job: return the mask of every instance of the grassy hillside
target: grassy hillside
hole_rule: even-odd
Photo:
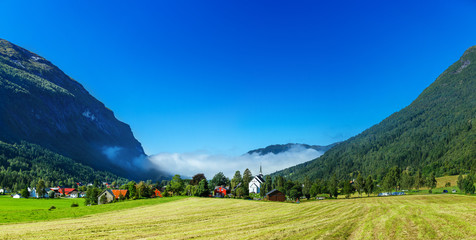
[[[20,238],[24,239],[57,238],[59,235],[74,239],[89,238],[115,239],[119,238],[130,239],[146,238],[169,239],[187,239],[191,238],[214,239],[341,239],[468,239],[476,236],[476,229],[473,224],[476,220],[476,202],[474,197],[458,195],[428,195],[426,196],[405,196],[381,198],[369,198],[341,200],[317,201],[299,204],[249,201],[244,200],[196,198],[190,198],[162,204],[93,215],[82,218],[33,223],[6,225],[0,226],[0,238]]]
[[[115,211],[133,208],[137,207],[154,205],[183,199],[183,197],[175,197],[137,200],[120,202],[112,204],[88,206],[84,206],[84,198],[72,199],[65,198],[63,199],[14,199],[7,195],[0,195],[0,224],[7,224],[25,222],[30,222],[50,220],[66,218],[75,218],[99,213]],[[79,207],[71,207],[71,203],[78,203]],[[51,206],[55,206],[57,208],[53,210],[48,210]]]
[[[438,176],[466,173],[476,169],[476,97],[476,46],[468,49],[461,58],[444,72],[410,105],[398,112],[391,115],[380,123],[349,139],[332,148],[319,158],[276,173],[275,175],[287,176],[292,179],[304,179],[306,175],[311,178],[328,178],[335,173],[340,179],[358,171],[365,175],[374,175],[374,178],[380,179],[390,167],[397,166],[401,169],[420,170],[425,176],[432,172]]]

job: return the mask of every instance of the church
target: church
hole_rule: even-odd
[[[261,187],[262,185],[265,181],[263,177],[261,165],[260,167],[260,173],[253,178],[251,182],[250,180],[249,187],[249,193],[260,193]]]

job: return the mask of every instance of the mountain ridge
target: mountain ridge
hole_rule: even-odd
[[[273,174],[286,176],[292,179],[302,179],[307,176],[311,178],[327,178],[334,174],[341,178],[360,172],[365,175],[373,175],[378,179],[382,177],[390,167],[396,166],[413,171],[420,169],[425,175],[433,172],[437,175],[449,175],[476,170],[476,129],[473,125],[476,121],[476,70],[476,45],[467,49],[459,60],[449,67],[409,105],[359,134],[339,144],[318,158],[277,172]]]
[[[147,157],[139,141],[134,137],[130,126],[116,119],[113,112],[95,98],[77,81],[69,77],[60,69],[44,58],[5,40],[0,39],[0,140],[10,143],[16,143],[23,141],[39,145],[81,163],[99,170],[110,171],[121,176],[135,179],[141,177],[160,178],[161,172],[146,170],[149,163]]]
[[[270,145],[264,148],[260,148],[248,151],[247,154],[252,154],[265,155],[270,153],[277,154],[288,151],[293,148],[296,147],[301,147],[307,149],[313,149],[317,151],[324,152],[328,150],[338,144],[339,142],[331,144],[324,146],[316,145],[312,145],[296,143],[278,144]]]

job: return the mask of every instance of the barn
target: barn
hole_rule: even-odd
[[[111,189],[105,189],[100,195],[99,193],[98,200],[98,205],[108,203],[113,201],[115,197],[115,196]],[[103,201],[102,203],[101,199],[104,195],[105,199],[104,203]]]
[[[273,189],[273,190],[267,193],[266,195],[266,199],[270,201],[278,201],[283,202],[287,199],[286,198],[285,194],[281,192],[276,189]]]

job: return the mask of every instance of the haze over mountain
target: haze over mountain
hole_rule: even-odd
[[[461,58],[445,71],[408,106],[358,135],[339,144],[317,159],[277,172],[273,175],[283,175],[295,179],[302,179],[307,176],[311,178],[328,178],[334,173],[340,178],[359,171],[365,175],[371,174],[379,178],[390,168],[394,166],[411,170],[421,169],[424,175],[433,172],[438,175],[465,173],[471,170],[476,170],[476,109],[476,45],[464,52]]]
[[[257,174],[261,164],[264,174],[268,174],[297,164],[305,162],[320,156],[327,150],[336,144],[322,146],[290,143],[281,145],[277,144],[254,150],[238,156],[234,156],[227,154],[215,154],[205,151],[200,151],[185,153],[161,153],[150,156],[150,160],[160,169],[190,177],[197,173],[204,173],[207,178],[212,178],[217,172],[222,172],[227,176],[232,178],[236,170],[242,172],[248,167],[253,174]]]
[[[288,151],[293,148],[297,147],[301,147],[307,149],[313,149],[320,152],[325,152],[334,146],[339,143],[335,143],[325,146],[313,145],[294,143],[290,143],[286,144],[277,144],[268,146],[264,148],[255,149],[255,150],[248,151],[248,154],[253,154],[255,153],[261,155],[265,155],[269,153],[277,154]]]
[[[54,152],[70,158],[77,162],[90,166],[96,169],[109,171],[124,177],[157,179],[163,176],[159,171],[148,171],[149,162],[140,143],[134,137],[130,126],[116,119],[113,112],[102,103],[92,96],[88,92],[82,85],[68,76],[49,61],[38,55],[0,38],[0,140],[9,143],[18,143],[22,141],[37,144]]]

